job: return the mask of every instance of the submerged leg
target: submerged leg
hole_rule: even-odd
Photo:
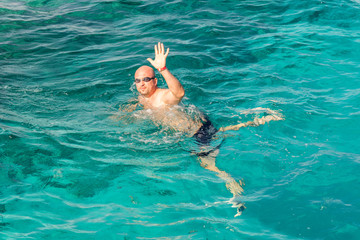
[[[230,202],[234,205],[232,206],[237,208],[237,213],[235,217],[239,216],[245,208],[244,204],[240,202],[236,202],[243,192],[244,191],[242,187],[243,184],[242,181],[237,182],[230,174],[226,172],[221,170],[215,165],[216,157],[219,153],[219,149],[217,149],[205,156],[199,156],[200,163],[202,167],[206,169],[217,173],[217,177],[218,176],[224,180],[226,184],[226,188],[233,194],[233,197]]]

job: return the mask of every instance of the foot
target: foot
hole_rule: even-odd
[[[239,205],[237,207],[237,213],[233,216],[236,217],[237,217],[241,215],[242,213],[246,208],[244,204],[243,203],[239,203]]]
[[[236,217],[237,217],[241,215],[242,213],[246,208],[244,203],[239,200],[239,196],[237,197],[234,196],[229,202],[232,203],[232,207],[235,208],[237,208],[237,213],[233,216]]]

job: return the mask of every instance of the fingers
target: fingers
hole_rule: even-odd
[[[166,51],[166,54],[165,51],[164,44],[160,42],[158,42],[158,44],[154,46],[155,54],[156,55],[163,55],[167,56],[169,52],[169,47]]]
[[[149,63],[153,65],[153,61],[154,62],[151,58],[147,58],[147,61],[151,62]]]
[[[159,54],[163,54],[163,44],[159,42],[158,43]]]

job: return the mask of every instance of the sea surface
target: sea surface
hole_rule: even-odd
[[[285,0],[211,0],[205,1],[183,0],[0,0],[0,239],[279,239],[360,239],[360,0],[311,0],[307,1]],[[155,123],[140,107],[132,112],[120,111],[130,107],[137,95],[133,80],[135,70],[142,65],[150,65],[145,59],[154,57],[154,44],[162,41],[170,50],[166,66],[183,83],[186,93],[181,106],[187,113],[204,112],[217,128],[241,123],[267,114],[254,108],[267,108],[281,112],[284,121],[273,121],[257,127],[248,127],[219,136],[223,141],[215,165],[245,185],[240,199],[246,207],[241,216],[234,217],[237,211],[229,202],[232,196],[225,183],[216,173],[203,168],[191,150],[192,138]],[[160,87],[167,87],[164,79],[157,73]]]

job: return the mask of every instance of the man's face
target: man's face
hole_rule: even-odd
[[[140,70],[135,73],[135,81],[136,87],[139,93],[144,96],[146,97],[150,97],[155,91],[157,87],[157,80],[154,75],[154,71],[149,69],[138,69]],[[139,81],[140,79],[140,83]]]

